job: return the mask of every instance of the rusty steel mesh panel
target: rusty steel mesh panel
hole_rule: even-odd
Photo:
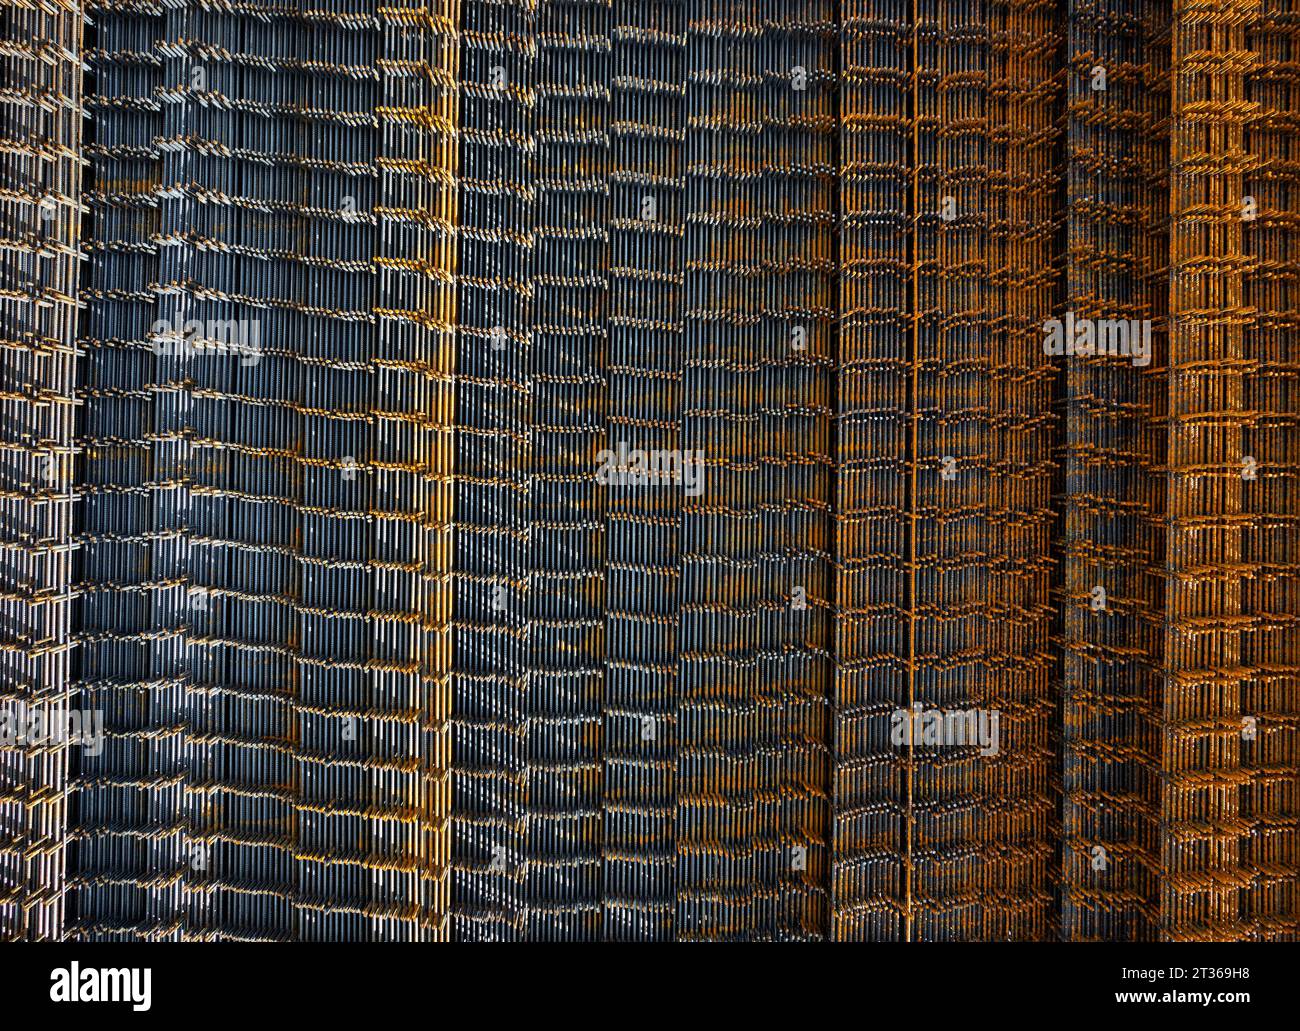
[[[832,898],[835,937],[902,940],[1042,938],[1053,926],[1055,794],[1050,588],[1051,374],[1037,348],[1037,327],[1051,299],[1054,88],[1049,73],[1055,26],[1047,6],[904,5],[855,5],[844,21],[842,304],[839,374],[838,606],[835,780],[836,836]],[[999,717],[997,748],[926,742],[912,714],[977,711]]]
[[[80,757],[70,927],[84,939],[421,939],[444,933],[447,852],[446,603],[452,296],[452,20],[426,7],[309,12],[292,5],[245,11],[105,4],[91,34],[90,250],[81,378],[81,702],[105,713],[105,747]]]
[[[1081,319],[1148,320],[1152,329],[1152,360],[1142,368],[1122,356],[1076,356],[1065,373],[1063,660],[1062,690],[1064,753],[1063,872],[1062,931],[1071,940],[1150,940],[1157,932],[1159,785],[1157,740],[1162,656],[1164,511],[1165,318],[1168,300],[1169,12],[1165,4],[1082,3],[1072,6],[1069,29],[1067,167],[1067,287],[1063,308]]]
[[[1285,620],[1267,591],[1270,541],[1257,485],[1267,485],[1275,463],[1269,405],[1251,405],[1246,383],[1259,378],[1261,341],[1249,332],[1259,322],[1246,286],[1264,270],[1248,249],[1243,211],[1246,177],[1257,164],[1246,137],[1260,106],[1248,97],[1247,80],[1256,73],[1257,55],[1249,44],[1249,28],[1263,13],[1262,2],[1176,4],[1173,19],[1170,268],[1167,615],[1161,758],[1161,933],[1171,940],[1243,940],[1269,933],[1278,915],[1270,905],[1260,909],[1257,889],[1270,873],[1253,859],[1252,839],[1265,827],[1256,810],[1268,797],[1253,768],[1261,718],[1267,734],[1278,735],[1265,684],[1280,672],[1258,662],[1272,627]]]
[[[764,47],[770,56],[764,100],[774,146],[765,146],[763,215],[778,227],[764,238],[771,268],[762,294],[770,349],[758,403],[773,430],[765,449],[777,459],[781,508],[760,522],[761,545],[777,588],[769,593],[780,628],[759,672],[777,683],[781,719],[773,745],[781,772],[777,796],[779,866],[788,870],[779,888],[774,936],[784,940],[820,940],[829,934],[830,755],[833,603],[834,467],[833,453],[834,359],[838,310],[838,30],[836,6],[784,0],[767,20]],[[775,378],[785,387],[775,399],[768,396],[766,384]]]
[[[1254,108],[1245,98],[1245,79],[1255,61],[1246,44],[1246,25],[1259,14],[1258,2],[1175,4],[1172,27],[1171,180],[1168,436],[1165,659],[1161,729],[1160,931],[1171,939],[1244,938],[1241,897],[1249,881],[1241,863],[1242,842],[1250,827],[1240,813],[1248,775],[1241,767],[1241,698],[1248,673],[1241,651],[1249,614],[1243,607],[1245,520],[1241,506],[1250,483],[1242,474],[1242,433],[1256,417],[1244,407],[1244,330],[1253,318],[1243,295],[1244,278],[1252,269],[1244,250],[1243,220],[1227,201],[1244,196],[1243,177],[1250,164],[1244,133]]]
[[[719,2],[687,4],[685,260],[685,345],[682,387],[682,440],[702,479],[683,500],[678,733],[678,937],[686,939],[799,939],[824,935],[818,884],[824,864],[824,782],[825,656],[816,649],[825,599],[830,482],[816,452],[805,454],[791,442],[816,441],[819,411],[830,401],[817,359],[830,344],[828,199],[820,188],[833,157],[826,131],[833,123],[833,10],[829,5]]]
[[[911,211],[912,100],[909,76],[913,54],[907,1],[886,4],[844,3],[841,22],[839,320],[836,360],[834,655],[832,761],[831,933],[836,939],[900,940],[910,891],[906,869],[909,797],[901,758],[885,732],[890,709],[911,706],[908,676],[909,520],[910,479],[906,463],[910,438],[910,253],[907,229]]]
[[[1296,940],[1300,769],[1298,172],[1299,18],[1290,0],[418,0],[199,4],[125,0],[19,0],[0,7],[1,248],[0,531],[0,936],[10,940],[828,940]],[[103,719],[96,740],[32,731],[33,711],[73,710]]]

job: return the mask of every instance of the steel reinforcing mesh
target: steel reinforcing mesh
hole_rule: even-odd
[[[0,938],[79,941],[788,940],[1299,940],[1300,814],[1300,11],[1291,0],[401,0],[203,2],[4,0],[0,20]]]

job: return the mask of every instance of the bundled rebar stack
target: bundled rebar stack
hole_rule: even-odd
[[[127,0],[11,0],[1,7],[0,581],[0,936],[12,940],[1296,940],[1300,777],[1300,473],[1296,12],[1290,0],[933,0],[347,0],[229,4]],[[103,737],[70,739],[60,709],[102,719]]]
[[[0,743],[0,939],[56,940],[64,933],[69,760],[75,744],[48,731],[62,723],[75,701],[71,670],[73,649],[72,542],[75,398],[82,165],[82,7],[74,0],[34,0],[0,7],[0,342],[0,723],[4,736]]]

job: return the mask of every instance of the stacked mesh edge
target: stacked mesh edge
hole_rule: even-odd
[[[444,933],[447,865],[448,563],[453,286],[451,141],[454,135],[453,25],[425,7],[306,9],[291,5],[221,9],[108,4],[92,11],[90,239],[83,322],[80,563],[83,585],[80,685],[83,703],[104,710],[109,741],[100,756],[83,758],[77,782],[70,923],[76,934],[98,939],[422,939]]]
[[[1064,934],[1075,940],[1293,940],[1298,857],[1295,818],[1296,678],[1294,568],[1289,555],[1295,522],[1296,374],[1293,303],[1295,268],[1284,256],[1293,245],[1293,123],[1284,98],[1293,87],[1297,13],[1285,4],[1079,4],[1071,9],[1068,144],[1068,306],[1080,316],[1151,320],[1152,362],[1136,369],[1123,357],[1095,356],[1074,363],[1066,385],[1065,666]]]
[[[0,700],[6,720],[6,734],[57,718],[72,706],[72,547],[76,348],[82,158],[81,7],[74,2],[8,4],[0,10],[0,229]],[[11,736],[0,749],[0,937],[33,940],[58,939],[63,929],[70,744],[38,735]]]
[[[0,937],[93,940],[1102,940],[1295,940],[1300,758],[1296,591],[1297,472],[1295,10],[1261,0],[975,4],[944,0],[415,0],[215,4],[45,1],[4,5],[3,368],[0,690],[11,712],[63,706],[103,711],[105,746],[0,745]],[[1151,319],[1152,362],[1043,355],[1045,318]],[[998,753],[895,740],[898,709],[997,710]],[[704,491],[599,483],[600,451],[698,450]]]
[[[1037,325],[1051,305],[1054,28],[1049,5],[844,4],[842,316],[838,386],[839,439],[836,681],[834,929],[837,937],[909,940],[1043,938],[1052,932],[1055,809],[1050,599],[1051,374],[1037,345]],[[896,741],[894,712],[921,709],[1000,711],[999,754]]]

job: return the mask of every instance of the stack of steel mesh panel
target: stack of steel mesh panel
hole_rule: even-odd
[[[1255,56],[1247,44],[1247,26],[1263,12],[1260,0],[1213,0],[1175,4],[1172,47],[1170,276],[1165,659],[1161,728],[1160,930],[1172,940],[1243,940],[1251,935],[1250,893],[1253,875],[1246,862],[1252,773],[1243,766],[1243,707],[1253,679],[1265,670],[1255,668],[1247,653],[1273,620],[1244,589],[1263,563],[1247,500],[1259,478],[1246,475],[1244,433],[1261,425],[1261,412],[1246,407],[1245,376],[1257,366],[1247,348],[1246,329],[1256,322],[1244,290],[1246,277],[1259,275],[1246,249],[1240,198],[1253,163],[1245,135],[1257,107],[1246,95],[1246,76],[1254,71]]]
[[[1050,376],[1036,345],[1035,325],[1050,302],[1054,90],[1046,73],[1055,37],[1051,12],[1043,5],[940,5],[934,9],[872,4],[846,10],[843,115],[843,287],[839,398],[839,558],[837,668],[835,934],[841,938],[992,939],[1044,937],[1052,923],[1054,800],[1049,586]],[[997,742],[917,741],[911,714],[971,712],[999,727]]]
[[[824,935],[816,884],[824,863],[824,732],[826,655],[815,646],[826,604],[830,480],[800,445],[812,441],[830,400],[819,374],[830,351],[830,200],[817,189],[833,158],[830,82],[834,74],[833,12],[815,5],[721,3],[688,4],[685,248],[685,345],[682,388],[682,443],[701,465],[701,493],[684,497],[680,655],[678,936],[685,938],[748,939],[798,938]]]
[[[1068,373],[1064,704],[1065,774],[1063,932],[1071,940],[1282,940],[1296,937],[1294,758],[1294,564],[1280,541],[1294,520],[1295,495],[1287,470],[1295,449],[1294,358],[1280,341],[1290,332],[1289,161],[1280,157],[1292,29],[1286,11],[1267,13],[1260,3],[1211,3],[1174,5],[1081,5],[1072,15],[1069,177],[1069,305],[1078,319],[1135,321],[1150,326],[1149,354],[1074,356]]]
[[[990,558],[995,554],[992,494],[992,459],[987,444],[993,415],[991,304],[980,303],[986,292],[992,213],[989,124],[990,24],[968,5],[940,3],[933,9],[912,12],[910,200],[910,389],[908,578],[911,587],[907,614],[909,702],[925,709],[964,709],[985,703],[992,636],[985,615],[993,590]],[[984,874],[976,788],[979,759],[974,749],[929,745],[914,741],[905,774],[909,786],[905,859],[909,893],[903,934],[912,940],[966,936],[981,904],[978,885]]]
[[[678,670],[682,495],[678,490],[645,489],[615,482],[605,499],[605,736],[603,744],[603,936],[608,940],[671,940],[677,935],[677,759],[680,735]],[[606,420],[606,449],[681,449],[680,413],[684,328],[683,211],[686,71],[685,4],[679,0],[618,0],[612,9],[608,254],[609,297]]]
[[[760,109],[763,124],[760,212],[765,226],[758,358],[761,364],[756,407],[765,431],[758,460],[779,477],[779,493],[763,505],[757,528],[760,580],[776,583],[766,592],[761,619],[774,621],[770,649],[758,658],[760,683],[775,685],[773,756],[779,771],[774,819],[777,908],[771,926],[756,925],[753,934],[793,940],[821,939],[828,934],[829,759],[833,524],[834,472],[832,453],[834,359],[838,313],[837,221],[838,151],[838,29],[835,4],[784,0],[765,13],[762,46],[767,57]],[[743,368],[743,351],[734,357]]]
[[[983,0],[412,0],[199,4],[128,0],[20,0],[3,7],[3,334],[0,637],[0,936],[85,940],[1296,940],[1300,722],[1296,579],[1297,471],[1295,11],[1259,0]],[[103,716],[98,746],[12,736],[33,714],[73,707]]]
[[[842,4],[840,126],[840,321],[836,361],[834,653],[832,761],[831,934],[838,940],[895,940],[901,938],[911,895],[906,853],[910,831],[909,741],[901,754],[892,744],[888,732],[890,712],[911,706],[907,617],[912,585],[909,581],[909,502],[913,487],[906,464],[910,435],[910,244],[907,228],[911,209],[912,95],[908,73],[913,60],[908,1]]]
[[[374,352],[375,398],[372,451],[376,487],[372,500],[375,523],[370,562],[375,571],[372,673],[375,689],[365,721],[376,738],[366,761],[372,790],[367,802],[370,835],[366,863],[371,869],[370,937],[377,940],[442,940],[448,935],[450,848],[450,577],[454,456],[455,265],[458,14],[456,0],[412,0],[380,9],[378,190],[374,304],[378,335]]]
[[[762,105],[767,68],[762,45],[762,20],[740,20],[736,4],[688,2],[684,225],[684,322],[681,407],[683,453],[699,456],[704,483],[697,497],[683,491],[679,652],[678,817],[678,938],[736,939],[773,926],[781,850],[770,804],[781,790],[775,750],[780,684],[761,675],[762,655],[775,650],[772,622],[760,617],[784,601],[777,578],[761,575],[764,546],[778,545],[759,531],[762,513],[779,505],[779,480],[771,466],[772,415],[761,410],[759,386],[774,334],[760,305],[763,276],[761,173]]]
[[[1052,447],[1056,424],[1050,411],[1055,370],[1041,349],[1041,326],[1060,277],[1053,253],[1060,216],[1055,163],[1058,143],[1059,91],[1051,70],[1061,39],[1054,3],[1038,0],[1027,4],[991,4],[986,12],[991,30],[987,110],[988,218],[988,385],[981,389],[988,419],[982,451],[988,463],[987,497],[989,593],[984,602],[982,707],[998,716],[996,745],[977,747],[980,876],[976,882],[982,908],[960,936],[981,941],[1042,940],[1056,935],[1061,746],[1057,730],[1057,655],[1052,637],[1055,620],[1051,592],[1053,570]]]
[[[77,702],[70,667],[72,648],[72,540],[75,386],[82,164],[82,8],[71,0],[38,0],[5,5],[0,11],[0,111],[4,114],[0,136],[0,731],[0,940],[49,940],[63,937],[69,765],[78,744],[60,732]]]
[[[1067,291],[1058,318],[1071,311],[1076,319],[1145,320],[1152,326],[1152,355],[1147,367],[1116,355],[1074,355],[1065,370],[1063,668],[1064,791],[1062,932],[1069,940],[1151,940],[1158,929],[1159,712],[1164,593],[1163,462],[1165,268],[1168,258],[1168,5],[1097,2],[1073,5],[1069,25],[1067,180]]]
[[[987,299],[992,221],[989,97],[991,73],[990,23],[968,4],[942,3],[912,12],[910,196],[910,345],[907,561],[910,590],[906,615],[908,701],[926,710],[966,709],[986,704],[989,664],[996,659],[988,606],[994,597],[992,560],[996,553],[990,437],[997,402],[993,391],[992,298]],[[908,892],[903,931],[909,941],[970,936],[981,908],[980,883],[985,875],[977,789],[980,758],[975,748],[953,748],[923,740],[913,742],[907,765],[907,833],[904,858]]]
[[[1291,2],[1265,5],[1247,34],[1256,61],[1246,77],[1245,99],[1256,106],[1246,134],[1252,161],[1244,173],[1238,215],[1245,217],[1242,245],[1252,264],[1244,280],[1242,303],[1255,314],[1243,337],[1243,411],[1254,415],[1241,426],[1241,456],[1228,456],[1228,472],[1245,473],[1240,511],[1250,519],[1243,536],[1240,568],[1243,626],[1241,645],[1240,764],[1245,777],[1238,816],[1249,825],[1240,859],[1248,883],[1241,896],[1244,937],[1257,941],[1293,941],[1300,937],[1300,650],[1296,629],[1300,600],[1294,545],[1300,512],[1300,352],[1295,343],[1300,325],[1300,166],[1296,162],[1295,97],[1300,75],[1295,57],[1300,40],[1300,8]]]
[[[446,907],[436,871],[445,866],[446,606],[434,593],[445,569],[451,333],[450,23],[425,7],[388,10],[381,26],[362,8],[310,13],[293,6],[241,11],[110,6],[99,11],[91,57],[96,117],[91,157],[92,250],[84,373],[83,629],[81,673],[86,701],[105,711],[108,745],[80,768],[75,921],[85,937],[418,938],[438,933]]]
[[[1053,95],[1033,66],[1052,39],[1052,24],[1040,5],[989,5],[984,10],[943,4],[913,20],[911,196],[911,327],[908,663],[908,705],[945,713],[976,712],[985,738],[914,742],[908,765],[907,908],[903,936],[923,940],[1034,938],[1045,936],[1049,922],[1053,775],[1047,748],[1050,658],[1048,650],[1049,432],[1047,379],[1035,328],[1049,294],[1051,205],[1041,193],[1052,145]]]
[[[453,751],[452,934],[461,939],[512,940],[524,934],[527,865],[524,857],[530,768],[529,649],[533,392],[530,384],[533,317],[535,106],[537,4],[464,1],[461,5],[458,217],[455,506],[453,603]]]
[[[161,9],[143,4],[91,5],[86,44],[88,76],[86,268],[82,285],[86,303],[77,389],[81,404],[77,575],[82,594],[77,668],[84,704],[104,713],[105,743],[97,756],[83,756],[77,772],[74,839],[75,873],[70,878],[69,920],[71,932],[92,937],[174,936],[182,924],[178,883],[181,864],[184,685],[184,566],[179,495],[182,478],[175,415],[179,399],[162,381],[164,359],[150,347],[151,327],[159,313],[161,199],[164,151],[163,59],[154,46],[163,33]]]
[[[527,936],[533,940],[597,940],[602,934],[602,742],[604,738],[605,494],[595,476],[597,453],[605,447],[606,347],[611,7],[607,0],[540,4],[537,37],[532,291],[533,302],[530,378],[533,392],[531,524],[527,562],[529,581],[527,732],[528,775],[525,838]],[[623,737],[629,727],[616,723],[608,733]]]
[[[777,792],[769,731],[772,702],[758,680],[758,654],[772,646],[757,623],[765,594],[779,586],[756,575],[761,542],[754,523],[771,484],[755,484],[766,427],[759,422],[755,381],[762,373],[762,321],[754,301],[764,255],[759,246],[757,139],[761,138],[761,21],[738,21],[726,2],[686,4],[686,118],[684,156],[685,190],[682,203],[684,292],[680,446],[685,456],[699,454],[705,488],[694,497],[683,490],[678,643],[677,937],[733,939],[749,934],[771,896],[770,877],[778,852],[759,799]]]

